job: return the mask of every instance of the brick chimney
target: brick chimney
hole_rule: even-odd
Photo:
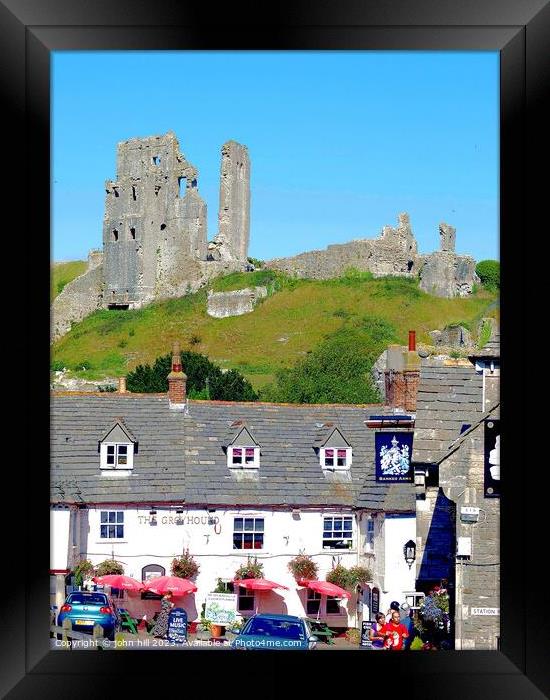
[[[420,359],[416,349],[416,340],[415,331],[409,331],[409,337],[408,350],[404,351],[400,345],[390,345],[387,350],[387,358],[385,374],[385,386],[386,404],[394,408],[412,412],[416,411],[416,402],[420,377]]]
[[[181,358],[179,343],[176,342],[173,347],[172,360],[172,369],[168,376],[168,395],[170,408],[181,409],[185,408],[186,396],[186,385],[187,377],[182,369]]]
[[[126,377],[124,375],[123,377],[119,377],[118,382],[118,393],[127,393],[126,381]]]

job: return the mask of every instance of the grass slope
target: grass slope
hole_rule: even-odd
[[[496,299],[496,295],[481,291],[467,298],[451,299],[436,298],[422,292],[414,281],[400,278],[374,280],[368,275],[357,274],[324,281],[289,279],[272,271],[228,275],[213,282],[213,289],[232,289],[267,283],[271,294],[257,306],[253,313],[235,317],[216,319],[206,315],[206,290],[180,298],[155,303],[135,311],[97,311],[78,324],[53,346],[51,359],[71,369],[83,366],[88,368],[79,375],[94,379],[122,375],[141,363],[154,361],[156,357],[168,353],[176,339],[184,349],[190,349],[204,354],[222,367],[239,369],[257,389],[272,381],[277,368],[290,366],[310,351],[326,336],[351,323],[358,322],[367,315],[382,317],[395,327],[398,342],[406,343],[409,329],[416,329],[418,342],[430,343],[429,331],[459,322],[467,324],[473,329],[476,322]]]
[[[51,301],[61,292],[65,285],[86,271],[87,265],[87,261],[70,261],[68,262],[53,263],[51,271],[51,278],[50,301]]]

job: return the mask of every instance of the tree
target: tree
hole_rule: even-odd
[[[231,370],[224,372],[204,355],[190,351],[182,351],[181,356],[183,370],[187,376],[187,393],[190,398],[200,398],[230,401],[255,401],[258,397],[250,383],[237,370]],[[130,392],[153,393],[162,393],[168,391],[168,382],[167,377],[171,370],[172,354],[167,354],[156,359],[153,365],[138,365],[135,370],[127,375],[127,387]]]
[[[476,272],[482,283],[485,288],[492,291],[500,289],[500,263],[495,260],[483,260],[478,263],[476,267]]]

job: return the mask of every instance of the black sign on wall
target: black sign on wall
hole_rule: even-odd
[[[373,588],[371,598],[371,617],[375,618],[375,616],[379,611],[379,588]]]
[[[499,419],[486,419],[484,427],[484,494],[486,498],[500,497],[500,423]]]

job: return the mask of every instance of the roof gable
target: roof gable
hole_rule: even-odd
[[[243,423],[243,425],[233,440],[229,442],[229,445],[237,447],[242,446],[242,447],[249,446],[259,446],[259,444],[254,438],[246,426]]]
[[[327,438],[321,443],[320,447],[335,447],[333,448],[342,447],[350,447],[350,444],[343,435],[339,428],[335,427],[329,434]]]
[[[122,418],[116,418],[115,421],[100,440],[100,443],[106,442],[121,443],[136,443],[137,441],[129,429],[125,424]]]

